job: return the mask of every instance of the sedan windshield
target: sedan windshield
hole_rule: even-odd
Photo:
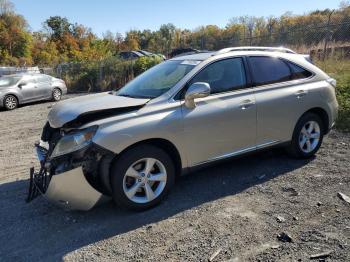
[[[19,81],[21,77],[17,76],[2,76],[4,77],[0,77],[0,87],[5,87],[10,86],[15,84]]]
[[[159,96],[166,92],[170,89],[187,74],[193,69],[195,65],[201,61],[166,61],[148,70],[124,86],[121,90],[117,92],[117,95],[138,98],[154,98]]]

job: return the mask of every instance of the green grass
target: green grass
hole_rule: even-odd
[[[339,105],[339,113],[338,118],[336,124],[336,129],[345,132],[350,132],[350,59],[340,59],[334,58],[332,59],[328,59],[324,61],[316,61],[316,63],[320,68],[326,72],[332,77],[337,80],[337,86],[336,90],[337,98]]]

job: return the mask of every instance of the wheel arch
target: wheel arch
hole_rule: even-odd
[[[167,139],[159,138],[152,138],[150,139],[142,140],[135,143],[129,146],[123,150],[117,155],[119,155],[123,154],[126,151],[132,148],[137,146],[146,144],[155,146],[161,149],[167,153],[168,153],[170,157],[173,161],[175,166],[176,175],[180,175],[182,170],[182,162],[180,154],[178,150],[174,144],[168,140]],[[115,157],[118,158],[118,157],[119,156]]]
[[[62,87],[61,89],[59,86],[53,86],[52,89],[52,93],[55,89],[59,89],[61,93],[62,95],[63,93]]]
[[[323,124],[324,130],[323,130],[325,135],[326,134],[328,133],[330,129],[329,122],[329,118],[328,114],[325,109],[318,107],[314,107],[316,108],[312,108],[305,112],[299,119],[303,116],[308,113],[313,113],[317,115],[321,118]]]
[[[5,101],[6,97],[10,96],[14,96],[17,100],[19,106],[22,102],[18,95],[14,93],[7,93],[4,97],[3,101]]]

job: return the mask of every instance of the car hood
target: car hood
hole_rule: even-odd
[[[103,93],[78,97],[62,101],[54,105],[48,116],[49,125],[53,128],[59,128],[67,124],[71,126],[78,125],[104,118],[124,113],[129,111],[136,110],[146,104],[150,99],[131,98],[127,97],[118,96],[109,92],[107,93]]]

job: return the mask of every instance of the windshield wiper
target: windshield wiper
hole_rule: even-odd
[[[127,94],[117,94],[117,96],[120,96],[132,98],[136,98],[151,99],[156,97],[154,96],[134,96]]]
[[[115,95],[120,96],[127,97],[134,98],[136,97],[126,94],[117,94]]]

